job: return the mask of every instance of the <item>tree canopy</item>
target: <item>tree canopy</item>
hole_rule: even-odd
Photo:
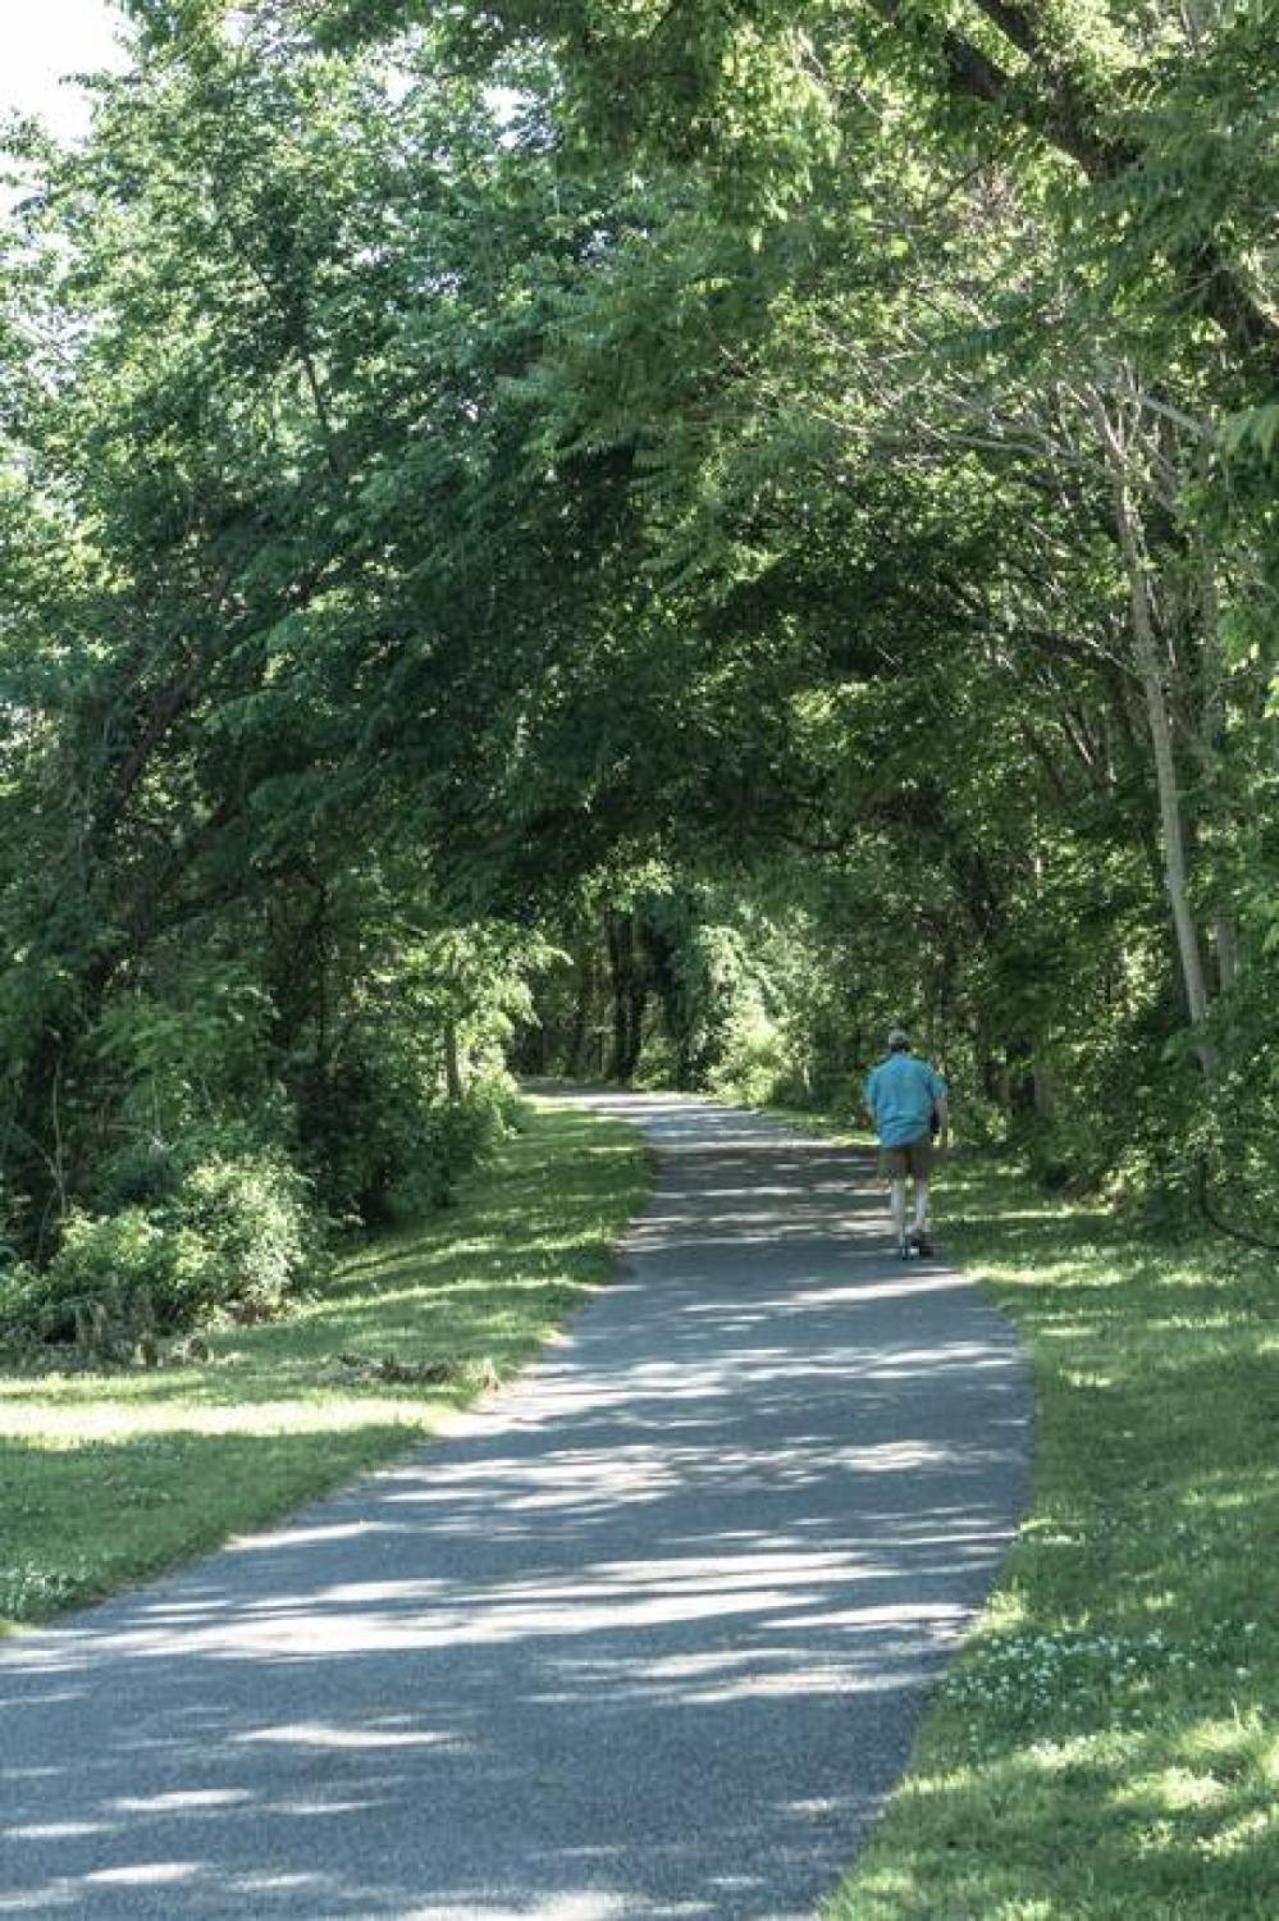
[[[944,1061],[970,1132],[1023,1138],[1045,1173],[1167,1200],[1222,1167],[1259,1223],[1276,1203],[1274,654],[1279,413],[1279,21],[1273,1],[690,0],[681,8],[570,0],[394,7],[379,0],[132,0],[133,68],[97,82],[94,134],[70,152],[15,124],[0,283],[0,670],[3,674],[0,1038],[9,1321],[64,1335],[132,1232],[176,1316],[248,1203],[339,1219],[437,1198],[499,1112],[505,1064],[805,1096],[851,1092],[890,1021],[907,1018]]]

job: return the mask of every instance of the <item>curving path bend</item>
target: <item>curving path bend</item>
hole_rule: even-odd
[[[1006,1322],[944,1261],[905,1269],[891,1256],[879,1191],[864,1160],[757,1118],[674,1096],[574,1096],[645,1128],[663,1157],[659,1190],[628,1236],[621,1272],[529,1373],[409,1459],[178,1575],[19,1640],[0,1653],[0,1914],[94,1917],[401,1917],[403,1921],[637,1921],[809,1917],[850,1862],[903,1765],[927,1693],[991,1585],[1026,1501],[1030,1397],[1027,1371]]]

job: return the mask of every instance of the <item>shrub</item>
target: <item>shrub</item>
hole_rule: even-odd
[[[408,1048],[377,1047],[371,1037],[363,1057],[352,1050],[340,1064],[300,1080],[297,1090],[300,1128],[310,1168],[326,1207],[340,1220],[374,1226],[448,1204],[458,1179],[505,1130],[516,1093],[506,1077],[491,1073],[472,1079],[462,1100],[448,1100],[428,1058],[424,1063]]]
[[[462,1100],[438,1104],[420,1114],[417,1135],[412,1144],[412,1156],[389,1189],[389,1209],[396,1217],[409,1218],[452,1203],[458,1179],[481,1159],[510,1130],[518,1100],[512,1087],[492,1079],[474,1083]]]
[[[776,1097],[788,1080],[789,1065],[784,1037],[767,1013],[757,995],[749,995],[734,1011],[728,1026],[723,1053],[707,1079],[711,1092],[752,1105],[760,1105]]]
[[[265,1318],[277,1313],[316,1261],[319,1250],[319,1226],[309,1212],[307,1182],[278,1155],[240,1159],[212,1158],[185,1175],[168,1210],[171,1234],[194,1236],[204,1251],[205,1298],[198,1304],[200,1313],[218,1310],[243,1318]]]
[[[61,1243],[52,1261],[42,1270],[28,1269],[14,1301],[17,1323],[47,1341],[74,1341],[101,1348],[122,1342],[128,1345],[145,1331],[172,1332],[193,1324],[210,1292],[209,1254],[197,1235],[132,1207],[107,1217],[76,1213],[65,1222]]]
[[[187,1172],[168,1201],[157,1207],[128,1206],[110,1214],[73,1213],[66,1221],[58,1250],[45,1269],[14,1269],[0,1295],[0,1321],[7,1339],[36,1338],[47,1343],[75,1342],[102,1359],[127,1359],[149,1337],[177,1334],[221,1315],[257,1320],[276,1314],[316,1261],[320,1230],[307,1209],[306,1183],[282,1159],[210,1159]]]

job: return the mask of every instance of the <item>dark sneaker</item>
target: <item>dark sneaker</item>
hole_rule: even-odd
[[[933,1248],[926,1230],[917,1228],[911,1231],[909,1238],[910,1245],[919,1256],[924,1257],[932,1256]]]

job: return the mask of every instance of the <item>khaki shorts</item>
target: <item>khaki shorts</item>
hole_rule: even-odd
[[[890,1147],[882,1146],[880,1150],[880,1169],[883,1176],[891,1180],[903,1179],[910,1175],[917,1179],[928,1179],[935,1155],[930,1132],[926,1132],[918,1138],[903,1145]]]

